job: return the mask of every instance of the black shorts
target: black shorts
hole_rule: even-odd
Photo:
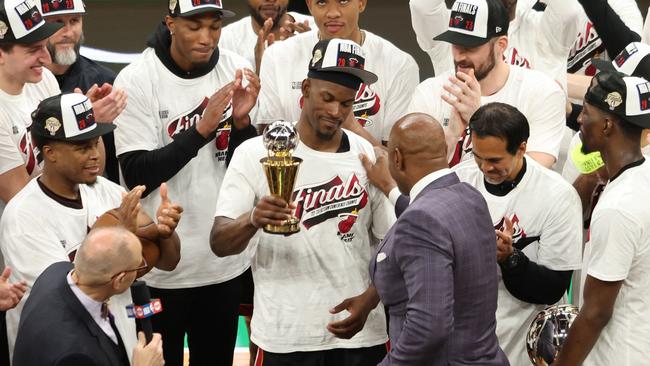
[[[376,346],[364,348],[350,349],[335,349],[320,351],[304,352],[282,353],[273,353],[265,351],[260,348],[258,350],[254,366],[375,366],[384,358],[387,353],[387,344],[382,344]]]
[[[253,280],[251,267],[241,275],[243,282],[243,291],[240,302],[239,311],[239,315],[248,317],[252,316],[253,308],[254,285]]]

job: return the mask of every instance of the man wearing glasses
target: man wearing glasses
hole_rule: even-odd
[[[29,286],[33,285],[37,277],[53,263],[73,260],[82,241],[99,216],[110,210],[119,206],[114,212],[123,225],[132,232],[145,221],[153,221],[140,210],[140,198],[145,186],[138,186],[126,194],[123,188],[100,176],[98,145],[99,137],[115,129],[113,124],[95,123],[92,105],[83,94],[69,93],[44,99],[32,114],[31,132],[33,141],[43,160],[43,172],[18,193],[7,206],[0,222],[0,245],[6,264],[13,269],[11,282],[25,281]],[[182,210],[180,206],[173,204],[167,196],[165,184],[160,189],[161,203],[157,211],[155,224],[159,235],[160,258],[155,267],[168,271],[174,270],[180,258],[180,242],[175,232]],[[135,322],[127,316],[125,306],[132,303],[130,292],[113,296],[112,311],[126,349],[132,349],[136,343]],[[7,331],[10,353],[15,339],[24,301],[14,309],[7,312]],[[114,263],[123,266],[127,262]]]
[[[121,227],[92,229],[78,250],[74,265],[67,261],[54,263],[47,268],[34,284],[31,295],[24,307],[13,359],[14,365],[129,365],[128,353],[132,349],[126,349],[114,322],[112,314],[111,297],[126,292],[135,279],[137,271],[146,268],[139,240],[134,234]],[[133,350],[133,366],[148,365],[163,365],[161,334],[155,334],[150,343],[145,346],[144,334],[140,332],[137,346]],[[34,352],[34,345],[39,345],[40,352]]]

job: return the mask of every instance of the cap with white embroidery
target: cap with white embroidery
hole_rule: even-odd
[[[500,0],[456,0],[452,7],[447,31],[435,37],[434,40],[444,41],[452,44],[468,48],[480,46],[486,43],[491,39],[498,36],[507,35],[509,24],[509,18],[506,9]]]
[[[602,71],[595,76],[585,96],[584,100],[599,109],[617,116],[626,121],[644,128],[650,128],[650,82],[640,77],[628,76],[618,72],[614,72]]]
[[[0,0],[0,43],[7,44],[31,44],[46,39],[63,27],[62,23],[46,23],[37,5],[34,0]]]

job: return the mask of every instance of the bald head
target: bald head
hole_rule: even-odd
[[[75,257],[75,271],[79,277],[84,279],[84,283],[103,283],[113,275],[120,272],[131,268],[140,261],[142,248],[139,240],[134,234],[122,227],[116,226],[114,227],[106,227],[91,230],[80,247]]]
[[[429,115],[421,113],[413,113],[405,116],[395,123],[391,131],[390,138],[389,148],[399,148],[404,155],[417,155],[420,162],[430,160],[446,159],[447,153],[446,148],[445,135],[442,127],[439,122]]]

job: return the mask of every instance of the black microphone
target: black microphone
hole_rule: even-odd
[[[151,301],[151,297],[150,292],[144,281],[135,280],[130,288],[135,307],[149,307]],[[153,330],[151,320],[148,316],[138,316],[137,311],[135,316],[138,327],[144,332],[147,344],[152,340],[153,334]]]

